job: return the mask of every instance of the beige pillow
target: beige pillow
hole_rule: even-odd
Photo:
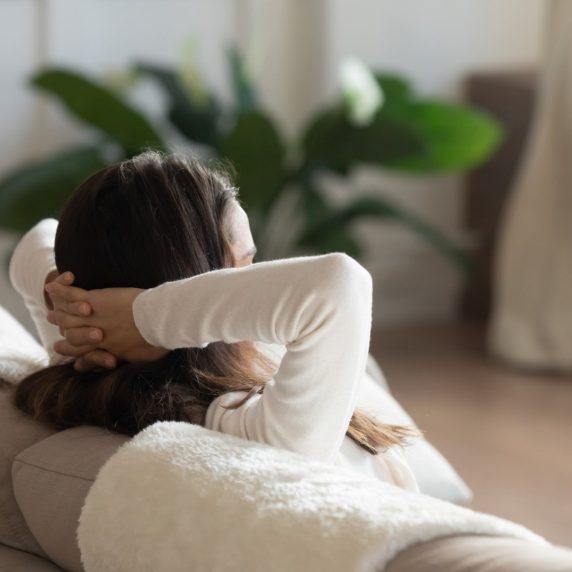
[[[11,402],[12,386],[5,386],[0,388],[0,543],[21,550],[44,556],[44,552],[31,533],[18,506],[13,493],[11,474],[12,464],[17,455],[28,447],[53,434],[54,430],[30,419],[18,410]]]
[[[21,452],[14,460],[12,474],[15,498],[31,531],[49,558],[67,571],[83,572],[76,537],[78,521],[85,498],[101,467],[129,437],[120,435],[97,427],[84,426],[59,432]]]
[[[11,471],[12,463],[17,454],[34,443],[54,433],[55,431],[28,418],[14,407],[11,402],[12,384],[18,383],[22,378],[36,370],[47,365],[48,359],[45,351],[12,315],[0,306],[0,521],[0,542],[8,546],[44,556],[43,551],[31,534],[17,506],[12,490]]]

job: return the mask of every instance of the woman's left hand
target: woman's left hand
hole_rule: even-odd
[[[144,290],[133,288],[113,288],[88,291],[72,286],[74,278],[72,274],[67,272],[45,286],[55,308],[47,314],[48,322],[59,326],[61,334],[67,339],[57,342],[54,346],[55,351],[63,355],[78,358],[75,369],[84,370],[99,366],[109,368],[116,367],[118,359],[134,362],[143,361],[153,361],[167,354],[168,350],[150,345],[143,339],[134,322],[132,309],[133,301]]]
[[[90,371],[97,368],[114,369],[117,365],[117,358],[112,354],[104,350],[94,349],[75,359],[74,364],[74,368],[78,371]],[[93,312],[88,303],[83,301],[73,302],[69,302],[63,298],[56,295],[51,295],[46,288],[44,292],[46,305],[49,310],[56,310],[77,316],[88,316]],[[73,282],[74,278],[71,272],[66,272],[59,274],[57,270],[50,273],[46,278],[45,286],[53,282],[66,286],[70,286]],[[103,335],[99,329],[93,328],[90,330],[97,336]],[[61,335],[65,337],[65,331],[61,325],[57,322]],[[88,337],[91,333],[87,332]],[[67,355],[65,352],[61,355]]]

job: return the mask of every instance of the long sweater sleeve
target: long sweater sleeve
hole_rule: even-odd
[[[170,349],[199,346],[218,341],[229,343],[247,340],[286,346],[286,351],[279,368],[262,393],[251,397],[242,407],[227,410],[220,405],[234,402],[232,392],[218,397],[208,409],[206,426],[212,429],[291,450],[330,463],[337,457],[356,404],[358,388],[364,373],[369,348],[372,306],[372,282],[370,274],[357,262],[345,254],[333,254],[292,258],[259,263],[245,267],[216,270],[145,291],[136,298],[133,305],[135,323],[145,339],[152,344]]]
[[[9,275],[13,287],[21,295],[26,306],[32,317],[42,343],[48,354],[50,366],[70,360],[56,353],[52,346],[58,340],[63,339],[57,326],[50,324],[46,318],[47,309],[44,297],[44,286],[47,275],[56,268],[54,253],[54,244],[58,221],[54,219],[44,219],[38,223],[21,238],[10,260]]]

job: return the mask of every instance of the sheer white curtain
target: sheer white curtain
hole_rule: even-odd
[[[489,335],[489,346],[497,356],[516,365],[529,368],[572,372],[572,2],[568,0],[552,0],[547,35],[547,55],[533,130],[523,166],[506,211],[496,263],[496,300]]]

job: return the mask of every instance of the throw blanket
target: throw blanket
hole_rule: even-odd
[[[465,533],[512,536],[538,543],[547,542],[521,526],[423,495],[407,492],[394,486],[283,450],[180,422],[159,422],[147,428],[121,447],[102,468],[84,503],[78,530],[78,540],[86,572],[130,572],[269,571],[277,572],[306,571],[318,572],[381,571],[397,552],[413,544],[443,536]]]
[[[48,365],[48,356],[46,351],[6,309],[0,306],[0,380],[14,385],[31,373]]]

